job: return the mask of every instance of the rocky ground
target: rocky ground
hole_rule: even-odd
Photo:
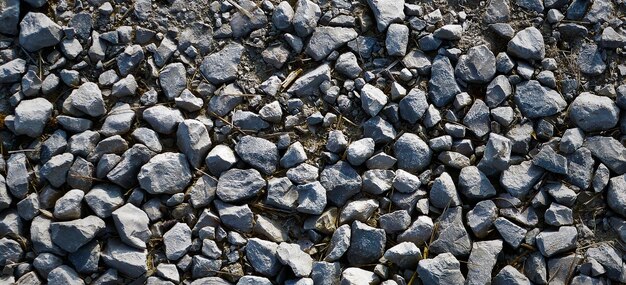
[[[626,284],[626,111],[625,59],[626,32],[624,0],[449,0],[297,0],[293,1],[209,0],[0,0],[0,253],[0,284],[410,284]]]

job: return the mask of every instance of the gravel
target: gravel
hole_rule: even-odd
[[[309,284],[626,284],[624,262],[626,237],[626,136],[626,85],[621,83],[626,70],[621,57],[626,41],[619,2],[572,0],[492,0],[483,5],[382,0],[351,1],[133,1],[86,1],[5,0],[0,6],[0,172],[0,284]]]

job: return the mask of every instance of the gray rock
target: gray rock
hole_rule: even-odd
[[[542,13],[544,10],[544,5],[543,1],[535,0],[517,0],[516,2],[517,6],[518,6],[526,10],[533,11],[538,13]]]
[[[238,280],[237,285],[271,285],[272,283],[270,280],[264,277],[252,276],[243,276]]]
[[[111,95],[119,98],[129,96],[134,96],[138,87],[135,78],[131,73],[124,78],[116,82],[113,86],[111,91]]]
[[[592,153],[589,149],[585,147],[581,147],[572,154],[567,156],[568,162],[568,173],[566,181],[582,189],[586,189],[590,186],[592,178],[593,172],[593,168],[595,163],[593,158]]]
[[[485,102],[490,108],[494,108],[501,104],[505,100],[512,94],[512,88],[510,83],[508,79],[505,75],[498,75],[491,81],[487,87],[485,97]]]
[[[601,264],[606,271],[607,277],[612,280],[618,282],[625,282],[626,278],[626,268],[622,261],[620,252],[611,246],[606,244],[603,244],[596,247],[589,248],[586,252],[587,259],[594,260]]]
[[[431,76],[428,83],[429,93],[429,98],[436,107],[442,107],[451,102],[460,91],[455,79],[455,73],[449,59],[444,56],[437,56],[433,61],[431,71]]]
[[[111,213],[115,226],[120,237],[123,242],[131,246],[141,249],[145,249],[148,241],[151,235],[151,232],[149,228],[149,219],[145,212],[133,205],[129,203]]]
[[[495,220],[494,225],[504,240],[509,245],[514,248],[518,248],[524,239],[527,232],[525,229],[502,217],[500,217]]]
[[[379,221],[380,227],[388,233],[393,233],[406,230],[410,226],[411,222],[411,218],[407,210],[398,210],[393,212],[380,216]]]
[[[159,76],[159,82],[162,88],[164,94],[167,100],[172,100],[180,95],[182,91],[186,88],[187,84],[186,69],[182,63],[176,62],[177,63],[172,63],[166,66],[160,71]]]
[[[238,67],[244,50],[243,46],[237,43],[230,43],[223,48],[223,49],[204,58],[201,65],[200,69],[205,78],[213,84],[217,84],[226,83],[234,80],[237,76]]]
[[[503,285],[507,284],[522,285],[529,285],[531,284],[527,277],[512,266],[511,265],[507,265],[493,278],[492,283],[494,285]]]
[[[22,257],[23,253],[23,250],[21,246],[18,242],[8,238],[4,237],[0,239],[0,264],[5,265],[13,263],[18,263]]]
[[[350,225],[344,224],[336,229],[333,233],[330,242],[326,256],[325,255],[324,260],[328,262],[332,262],[337,260],[341,258],[347,251],[350,246],[351,232]]]
[[[538,60],[542,60],[545,56],[545,49],[543,37],[541,33],[537,28],[533,27],[528,27],[516,33],[516,35],[509,42],[507,48],[507,52],[512,55],[523,59]]]
[[[531,80],[518,84],[516,87],[516,92],[514,98],[516,104],[524,116],[530,118],[536,118],[550,116],[554,115],[562,111],[568,105],[557,91],[541,86],[538,81]]]
[[[272,14],[272,22],[277,29],[284,31],[288,31],[292,24],[292,21],[294,17],[294,11],[290,4],[286,1],[282,1],[277,5]]]
[[[333,165],[327,166],[322,170],[320,177],[320,181],[322,185],[327,191],[327,197],[329,202],[339,206],[344,204],[351,197],[359,192],[362,184],[362,180],[359,174],[347,163],[343,161],[340,161]]]
[[[52,186],[57,187],[61,187],[66,181],[67,174],[74,160],[74,156],[70,153],[64,153],[52,157],[41,167],[39,172],[41,176],[47,180]]]
[[[298,193],[289,179],[285,177],[279,178],[273,178],[268,181],[267,186],[267,197],[265,201],[265,204],[283,209],[294,210],[298,199]]]
[[[347,52],[340,55],[337,59],[335,63],[335,70],[347,77],[353,79],[357,78],[362,71],[362,69],[359,65],[357,58],[355,54],[351,52]]]
[[[188,191],[190,197],[189,200],[191,204],[194,208],[206,207],[213,201],[216,195],[217,182],[216,179],[208,175],[203,175],[195,181],[190,187]]]
[[[567,166],[567,159],[563,156],[556,153],[551,147],[546,145],[541,150],[532,160],[533,164],[553,173],[563,174],[567,174],[568,171]]]
[[[467,54],[460,57],[455,69],[455,75],[462,80],[471,83],[485,83],[491,81],[496,71],[496,60],[494,55],[485,44],[470,48],[467,53]]]
[[[50,252],[59,255],[63,254],[63,250],[55,244],[53,242],[51,236],[50,228],[51,224],[51,220],[39,215],[34,218],[31,223],[30,228],[30,239],[35,253]]]
[[[91,190],[85,194],[84,199],[87,204],[98,217],[102,218],[106,218],[110,216],[117,208],[121,207],[124,203],[122,188],[112,184],[99,184],[94,186]]]
[[[299,96],[308,96],[311,94],[316,94],[319,92],[318,88],[323,82],[331,79],[330,68],[329,64],[325,63],[325,64],[320,65],[314,69],[309,71],[298,78],[287,90],[288,92],[293,93]],[[307,0],[300,0],[300,2],[305,1],[309,1]]]
[[[426,143],[421,138],[414,134],[410,133],[405,133],[394,143],[394,151],[395,155],[398,160],[397,164],[399,169],[402,169],[411,172],[416,172],[425,169],[430,163],[432,152]]]
[[[269,122],[276,123],[280,123],[282,120],[283,111],[282,111],[280,103],[278,101],[274,101],[264,106],[259,110],[259,114],[262,119]]]
[[[129,104],[119,102],[111,109],[104,122],[100,131],[101,135],[108,136],[121,135],[126,133],[130,130],[132,126],[135,121],[135,112]]]
[[[366,113],[373,117],[377,115],[383,108],[387,104],[388,100],[387,96],[385,95],[383,91],[370,84],[365,84],[367,85],[363,86],[360,93],[361,97],[361,104]]]
[[[622,175],[620,176],[614,177],[610,179],[609,186],[607,190],[607,201],[608,205],[611,209],[613,211],[625,217],[626,217],[626,196],[622,190],[626,185],[626,175]]]
[[[363,182],[362,187],[362,191],[376,195],[380,195],[392,188],[392,182],[395,176],[394,171],[390,170],[383,170],[376,169],[372,170],[368,170],[363,173],[362,178]]]
[[[498,216],[498,210],[495,204],[490,200],[485,200],[477,203],[475,207],[467,213],[467,224],[471,229],[475,236],[479,238],[485,238],[489,233],[491,229],[493,224]]]
[[[26,60],[19,58],[12,60],[0,65],[0,83],[4,84],[9,83],[18,82],[22,78],[22,74],[26,72]]]
[[[586,139],[585,146],[590,150],[592,155],[598,159],[610,169],[619,175],[626,173],[626,148],[618,141],[611,137],[595,136]]]
[[[487,23],[499,23],[508,22],[510,19],[510,6],[508,0],[497,0],[489,3],[489,6],[488,6],[484,16],[484,21]]]
[[[59,247],[68,252],[74,252],[90,241],[97,235],[105,229],[105,222],[96,216],[88,216],[88,217],[71,221],[63,222],[54,222],[50,224],[50,233],[52,241]]]
[[[278,245],[275,243],[256,238],[250,238],[245,249],[245,253],[248,260],[256,272],[266,276],[273,276],[277,274],[280,269],[280,261],[278,260],[277,253]]]
[[[101,256],[105,264],[125,275],[132,278],[136,278],[146,273],[148,269],[147,262],[147,249],[142,250],[128,246],[117,240],[113,239],[109,239]]]
[[[49,273],[56,268],[63,265],[63,260],[55,255],[50,253],[40,253],[33,261],[33,266],[42,277],[47,279]],[[11,240],[6,239],[10,242]]]
[[[0,20],[3,24],[0,28],[0,33],[10,35],[14,35],[18,34],[18,27],[20,11],[20,0],[9,0],[5,2],[0,10]]]
[[[253,228],[254,215],[248,205],[238,206],[224,203],[218,200],[215,200],[214,203],[218,212],[220,219],[224,225],[235,230],[240,231],[246,233],[251,232]]]
[[[460,173],[458,181],[460,193],[469,199],[477,201],[492,197],[496,195],[496,191],[495,189],[485,174],[480,171],[477,167],[473,166],[469,166],[463,168]]]
[[[279,244],[279,245],[276,251],[276,255],[279,261],[283,264],[289,266],[296,277],[304,277],[308,276],[311,272],[312,268],[313,260],[308,254],[301,250],[299,245],[283,242]]]
[[[317,25],[318,21],[321,16],[321,10],[319,6],[314,2],[307,0],[300,0],[296,2],[295,14],[293,18],[293,25],[296,32],[299,37],[305,37],[311,34],[315,29]]]
[[[238,128],[245,131],[253,131],[257,132],[270,126],[270,124],[263,120],[262,117],[255,113],[254,112],[237,110],[233,113],[232,118],[233,125]]]
[[[155,152],[159,152],[163,151],[163,147],[159,139],[159,134],[152,130],[147,128],[142,127],[140,128],[136,128],[131,135],[134,140],[146,146],[151,150]]]
[[[326,144],[326,149],[332,152],[337,153],[343,152],[348,145],[348,142],[345,135],[344,135],[342,131],[338,130],[331,130],[328,134],[328,138]]]
[[[463,27],[460,25],[449,24],[443,26],[439,28],[433,32],[434,37],[435,37],[442,40],[446,40],[453,41],[461,39],[461,38],[463,31]]]
[[[567,207],[554,202],[550,206],[546,211],[544,215],[544,219],[547,224],[554,226],[560,226],[569,225],[573,224],[573,217],[572,210]]]
[[[5,177],[0,174],[0,211],[9,208],[13,199],[12,198],[7,189]]]
[[[210,172],[215,175],[218,175],[227,170],[231,168],[237,161],[234,151],[229,147],[225,145],[217,145],[209,152],[205,160],[207,166]]]
[[[230,24],[232,28],[232,33],[233,37],[238,38],[247,36],[251,32],[260,28],[265,27],[268,21],[263,10],[253,1],[246,0],[244,1],[239,1],[239,5],[249,13],[245,14],[241,12],[235,12],[230,20]],[[249,14],[253,17],[249,17],[248,14]]]
[[[461,273],[459,261],[450,253],[444,253],[432,258],[419,260],[417,271],[420,280],[425,284],[441,284],[439,285],[448,284],[461,284],[465,283],[465,279]]]
[[[378,261],[379,258],[383,256],[386,240],[385,230],[380,229],[376,229],[358,221],[353,221],[351,228],[352,229],[350,246],[347,253],[348,262],[352,265],[360,265],[373,263]]]
[[[307,156],[303,146],[301,142],[297,141],[289,146],[282,158],[280,160],[280,165],[284,168],[290,168],[295,166],[307,160]]]
[[[392,187],[402,193],[411,193],[417,190],[421,184],[421,182],[418,177],[408,172],[401,169],[395,170],[395,176],[392,182]]]
[[[28,12],[20,22],[19,44],[25,49],[30,52],[34,52],[43,48],[53,46],[60,42],[60,41],[63,36],[62,28],[44,14],[33,12]]]
[[[59,220],[72,220],[81,218],[82,207],[81,207],[84,196],[84,192],[82,190],[74,189],[67,192],[61,197],[56,201],[54,209],[54,217]]]
[[[566,252],[575,249],[578,236],[578,232],[576,227],[571,226],[562,226],[556,231],[544,231],[540,233],[536,236],[536,240],[537,246],[541,252],[545,257],[550,257],[556,254]]]
[[[143,111],[143,119],[156,131],[163,134],[171,134],[175,132],[178,124],[184,121],[182,114],[179,110],[166,107],[161,105],[157,105],[149,108]]]
[[[352,28],[336,27],[317,27],[314,31],[305,50],[306,53],[311,56],[314,60],[319,61],[327,57],[331,52],[357,37],[358,33]]]
[[[598,96],[588,92],[583,92],[574,99],[569,109],[569,117],[578,127],[587,132],[604,131],[612,128],[616,126],[619,119],[620,111],[614,101],[607,97],[602,96]]]
[[[318,262],[314,262],[312,268],[311,277],[314,281],[314,284],[327,285],[338,284],[341,272],[341,267],[339,262],[332,263],[322,261]]]
[[[489,109],[485,103],[481,99],[476,99],[471,107],[463,119],[463,124],[478,137],[482,137],[490,132],[490,124]]]
[[[404,10],[404,1],[378,0],[368,0],[368,4],[374,15],[376,19],[377,23],[377,28],[379,32],[383,32],[392,22],[399,22],[403,21],[405,17]]]
[[[532,187],[540,180],[544,172],[541,168],[534,165],[530,161],[525,161],[518,165],[513,165],[503,172],[500,178],[500,183],[508,193],[515,197],[523,197],[527,195]]]
[[[369,138],[364,138],[354,142],[349,145],[346,151],[347,159],[351,164],[357,166],[363,164],[366,160],[370,158],[374,151],[375,144],[373,139]]]
[[[577,64],[579,67],[581,72],[587,75],[600,75],[605,71],[607,66],[603,58],[602,51],[594,44],[584,44],[581,49],[578,55]]]
[[[106,112],[106,106],[102,97],[102,93],[98,87],[98,85],[92,82],[86,82],[79,87],[71,93],[64,104],[69,103],[72,108],[93,117],[98,117],[104,115]]]
[[[177,223],[163,235],[163,239],[165,248],[165,253],[168,260],[174,261],[179,259],[186,254],[192,243],[191,237],[192,233],[188,225],[184,223]]]
[[[235,150],[236,152],[242,160],[263,173],[269,175],[276,171],[279,160],[278,150],[275,144],[265,139],[251,136],[243,136],[236,145]]]
[[[457,207],[450,207],[438,218],[437,222],[439,225],[439,232],[436,232],[436,238],[430,245],[431,252],[435,254],[450,253],[456,256],[466,256],[470,254],[472,244],[469,236],[463,224],[461,206]]]
[[[43,132],[45,126],[52,114],[53,106],[49,101],[43,98],[34,98],[36,99],[22,100],[15,108],[15,115],[13,123],[13,128],[16,135],[26,135],[33,138],[40,136]]]
[[[524,264],[524,271],[525,275],[529,278],[529,280],[537,284],[548,284],[547,273],[547,266],[543,256],[539,251],[535,251],[529,255]]]
[[[448,207],[455,207],[461,205],[460,197],[459,196],[454,183],[450,175],[446,171],[439,176],[439,177],[435,179],[433,184],[430,190],[429,195],[430,203],[434,206],[440,209],[444,209]]]
[[[596,171],[593,178],[592,184],[594,192],[599,193],[603,191],[607,186],[609,183],[610,175],[610,171],[604,164],[600,164],[596,170]]]
[[[341,285],[347,285],[368,284],[380,284],[380,278],[374,272],[355,267],[350,267],[342,271],[341,277]]]
[[[27,167],[27,159],[25,153],[16,153],[12,154],[6,162],[7,166],[6,175],[6,185],[10,192],[15,198],[21,199],[27,196],[29,186],[29,175]]]
[[[491,281],[492,271],[497,261],[499,255],[503,248],[503,244],[502,240],[490,240],[486,241],[474,242],[468,262],[468,270],[466,284],[470,285],[479,284],[487,284]]]
[[[367,221],[379,207],[379,203],[373,199],[357,199],[359,200],[349,201],[341,211],[339,218],[339,224],[349,223],[356,220],[363,222]]]
[[[125,188],[129,188],[137,184],[137,175],[143,165],[150,160],[152,154],[148,148],[140,144],[135,144],[123,154],[122,159],[106,176],[110,181]]]
[[[403,98],[400,101],[398,105],[399,109],[400,117],[405,120],[412,124],[418,123],[417,121],[421,120],[425,113],[428,108],[428,103],[426,97],[426,93],[416,87],[410,90],[408,94]]]
[[[295,190],[298,194],[298,202],[297,211],[302,213],[319,215],[323,212],[327,202],[326,203],[327,190],[320,182],[316,181],[314,182],[296,186]]]
[[[384,254],[384,259],[389,261],[401,268],[407,268],[409,269],[416,268],[418,262],[422,257],[421,252],[417,246],[413,243],[409,242],[402,242],[388,249]]]
[[[140,45],[133,45],[127,46],[124,50],[124,52],[119,54],[116,59],[117,65],[121,76],[126,76],[133,72],[139,65],[144,59],[144,51]]]
[[[47,278],[48,284],[53,285],[76,285],[85,284],[83,280],[79,277],[76,271],[67,265],[63,265],[56,268],[49,273]]]
[[[208,132],[204,124],[197,120],[189,119],[180,123],[176,132],[177,144],[180,151],[185,154],[191,166],[195,168],[199,168],[208,153],[211,146],[211,140]]]
[[[406,25],[400,24],[390,24],[386,36],[386,40],[385,42],[388,56],[405,56],[409,38],[409,29]]]
[[[153,157],[145,164],[141,168],[137,176],[141,188],[152,194],[174,194],[182,192],[190,182],[192,178],[192,174],[185,155],[180,153],[166,152]]]
[[[238,202],[252,198],[258,195],[265,186],[265,181],[259,172],[253,169],[232,169],[225,172],[221,175],[217,184],[216,195],[223,201],[231,203],[234,202]]]

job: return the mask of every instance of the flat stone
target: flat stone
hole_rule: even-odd
[[[523,197],[527,195],[532,187],[540,180],[544,172],[542,168],[534,165],[529,161],[525,161],[518,165],[513,165],[503,172],[500,178],[500,184],[510,194],[515,197]]]
[[[418,262],[422,257],[421,251],[419,249],[414,243],[408,242],[402,242],[385,251],[384,255],[384,259],[389,261],[401,268],[405,268],[409,269],[416,268]]]
[[[188,225],[184,223],[177,223],[163,235],[163,240],[165,248],[165,253],[168,260],[174,261],[179,259],[186,254],[188,250],[192,243],[191,236],[192,232]]]
[[[593,76],[594,75],[600,75],[605,71],[607,66],[603,59],[602,51],[594,44],[584,44],[581,49],[578,55],[577,63],[582,73]]]
[[[467,54],[460,57],[455,69],[455,75],[462,80],[471,83],[485,83],[491,81],[496,71],[496,58],[489,48],[485,45],[481,45],[470,48],[467,52]]]
[[[475,207],[467,213],[467,224],[471,229],[475,236],[479,238],[485,238],[489,233],[491,229],[493,224],[498,217],[498,210],[494,202],[490,200],[485,200],[477,203]]]
[[[374,15],[376,19],[377,24],[377,28],[379,32],[383,32],[392,22],[399,22],[403,21],[405,17],[404,10],[404,1],[380,0],[368,0],[368,4]]]
[[[429,97],[433,104],[438,107],[443,107],[452,101],[457,94],[461,92],[455,80],[455,72],[449,59],[444,56],[436,56],[432,63],[430,79],[428,83],[429,93]]]
[[[362,180],[360,176],[347,162],[340,161],[333,165],[327,166],[322,170],[320,177],[320,181],[322,185],[327,191],[327,198],[330,203],[336,205],[343,205],[351,197],[359,192],[362,184]]]
[[[585,144],[586,148],[590,151],[592,155],[598,159],[610,169],[619,175],[626,173],[626,148],[617,140],[611,137],[597,136],[586,138]]]
[[[557,91],[541,86],[539,82],[534,80],[530,80],[519,84],[516,87],[516,91],[514,98],[516,104],[524,116],[530,118],[536,118],[550,116],[554,115],[564,110],[567,104],[560,94]]]
[[[186,70],[182,63],[176,62],[177,63],[172,63],[166,66],[160,71],[159,76],[159,82],[165,96],[167,100],[172,100],[180,95],[187,85]]]
[[[311,272],[312,268],[313,260],[310,255],[301,250],[299,245],[283,242],[279,244],[279,245],[276,251],[277,259],[283,264],[289,266],[296,277],[304,277],[308,276]]]
[[[500,272],[492,279],[492,284],[496,285],[500,285],[511,284],[520,285],[531,284],[527,277],[512,266],[508,265],[501,269]]]
[[[211,146],[211,141],[208,130],[203,123],[197,120],[187,119],[179,124],[176,134],[178,148],[187,158],[191,167],[199,168],[206,157]]]
[[[101,256],[105,264],[119,271],[119,272],[132,278],[136,278],[146,273],[148,269],[147,264],[147,249],[139,249],[126,245],[119,241],[114,239],[109,239]]]
[[[161,105],[157,105],[149,108],[143,111],[143,119],[151,126],[153,130],[163,134],[171,134],[175,132],[178,124],[184,121],[184,119],[180,110],[176,109],[169,108]]]
[[[490,240],[486,241],[474,242],[468,262],[468,270],[466,284],[470,285],[471,284],[487,284],[491,281],[492,271],[497,261],[499,255],[503,248],[503,244],[502,240]]]
[[[536,236],[536,240],[537,246],[541,252],[545,257],[550,257],[556,254],[566,252],[575,249],[578,236],[578,232],[576,227],[570,226],[562,226],[556,231],[544,231],[540,233]]]
[[[248,260],[256,272],[266,276],[273,276],[277,274],[280,269],[280,261],[278,260],[277,253],[278,245],[275,243],[256,238],[250,238],[245,249],[245,253]]]

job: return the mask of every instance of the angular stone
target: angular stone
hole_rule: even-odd
[[[516,33],[516,35],[509,42],[507,48],[507,52],[512,55],[523,59],[542,60],[545,56],[545,49],[543,37],[541,33],[537,28],[533,27],[528,27]]]
[[[514,98],[516,104],[524,116],[530,118],[536,118],[550,116],[554,115],[564,110],[567,104],[560,94],[557,91],[541,86],[539,82],[534,80],[530,80],[519,84],[516,87],[516,91]]]
[[[256,272],[266,276],[273,276],[277,274],[280,269],[280,261],[278,260],[277,253],[278,245],[275,243],[256,238],[250,238],[245,249],[245,253],[248,260]]]
[[[430,81],[428,82],[429,94],[429,98],[436,107],[443,107],[452,101],[457,94],[461,92],[455,80],[455,73],[449,59],[444,56],[436,56],[432,64]]]
[[[489,48],[485,45],[481,45],[470,48],[467,53],[467,54],[460,57],[455,69],[455,75],[460,79],[469,83],[485,83],[491,81],[496,71],[496,58]]]
[[[119,272],[132,278],[136,278],[146,273],[148,269],[147,262],[147,249],[142,250],[128,246],[117,240],[113,239],[109,239],[106,244],[105,249],[101,257],[106,265],[119,271]]]
[[[347,252],[347,256],[348,260],[351,265],[360,265],[374,263],[381,257],[383,256],[386,240],[385,230],[380,229],[376,229],[358,221],[353,221],[351,229],[352,229],[350,246]]]
[[[176,62],[177,63],[172,63],[166,66],[160,71],[159,76],[159,82],[165,96],[167,100],[172,100],[180,95],[187,85],[186,70],[182,63]]]
[[[279,160],[278,150],[275,144],[265,139],[251,136],[243,136],[235,146],[235,150],[242,160],[263,173],[269,175],[276,171]]]
[[[320,181],[322,185],[327,191],[327,197],[329,202],[339,206],[344,204],[351,197],[359,192],[362,184],[362,180],[360,176],[347,162],[340,161],[333,165],[327,166],[322,170],[320,177]]]
[[[465,279],[461,273],[459,261],[450,253],[442,253],[433,258],[423,259],[418,262],[417,272],[419,277],[423,284],[465,284]]]
[[[266,182],[265,181],[259,172],[253,169],[232,169],[223,173],[218,180],[216,194],[222,201],[230,203],[234,202],[238,202],[252,198],[258,195],[265,186]]]
[[[308,276],[311,272],[312,268],[313,260],[308,254],[301,250],[299,245],[283,242],[279,244],[279,245],[276,251],[277,259],[283,264],[289,266],[296,277],[304,277]]]
[[[237,76],[238,67],[244,50],[243,46],[237,43],[230,43],[223,48],[223,49],[204,58],[200,67],[200,69],[205,78],[213,84],[217,84],[226,83],[234,80]]]
[[[542,168],[534,165],[529,161],[525,161],[518,165],[513,165],[503,172],[500,178],[500,184],[510,194],[515,197],[523,197],[527,195],[532,187],[540,180],[544,172]]]
[[[470,285],[487,284],[491,281],[492,271],[497,261],[498,256],[503,248],[503,242],[500,240],[490,240],[486,241],[474,242],[468,262],[468,268],[467,279],[465,284]]]
[[[15,115],[13,123],[13,127],[16,134],[21,135],[26,135],[34,138],[40,136],[43,132],[46,124],[52,115],[53,105],[47,100],[43,98],[34,98],[36,99],[22,100],[15,108]]]
[[[199,168],[206,157],[211,146],[211,141],[209,133],[204,124],[197,120],[188,119],[179,124],[176,134],[178,148],[188,158],[191,167]]]
[[[357,37],[358,33],[352,28],[336,27],[317,27],[313,33],[305,50],[306,53],[311,56],[314,60],[319,61],[327,57],[331,52]]]
[[[426,168],[430,163],[432,156],[432,152],[426,143],[418,136],[412,133],[405,133],[394,143],[394,151],[395,155],[398,160],[397,162],[398,168],[411,172],[417,172]]]
[[[609,130],[618,124],[620,111],[613,99],[603,96],[598,96],[588,92],[583,92],[574,99],[569,109],[569,117],[578,127],[587,132],[592,132]]]
[[[182,192],[190,182],[192,178],[192,174],[185,155],[180,153],[167,152],[154,156],[145,164],[141,168],[137,176],[141,188],[152,194],[174,194]]]
[[[611,137],[596,136],[587,138],[584,145],[591,153],[595,157],[613,171],[620,175],[626,173],[626,148],[618,141]]]
[[[556,254],[566,252],[575,249],[578,236],[578,232],[576,227],[570,226],[562,226],[556,231],[544,231],[540,233],[536,236],[536,242],[538,248],[545,257],[550,257]]]
[[[149,228],[149,219],[145,212],[133,205],[129,203],[112,212],[112,217],[121,240],[128,245],[141,249],[145,249],[148,241],[151,235],[151,232]]]
[[[404,0],[400,1],[386,0],[368,0],[368,4],[374,15],[376,19],[377,23],[377,28],[379,32],[383,32],[392,22],[399,22],[403,21],[405,17],[404,10]]]
[[[30,52],[34,52],[43,48],[53,46],[60,42],[60,41],[63,36],[63,32],[61,27],[44,14],[33,12],[29,12],[24,17],[20,23],[19,43],[25,49]]]
[[[179,259],[186,254],[188,250],[192,243],[191,237],[192,233],[188,225],[184,223],[177,223],[163,235],[163,240],[165,248],[165,253],[168,260],[174,261]]]
[[[96,216],[88,216],[88,217],[71,221],[63,222],[55,222],[50,224],[50,232],[52,240],[59,247],[68,252],[74,252],[94,238],[98,234],[105,229],[105,225],[104,221]]]

